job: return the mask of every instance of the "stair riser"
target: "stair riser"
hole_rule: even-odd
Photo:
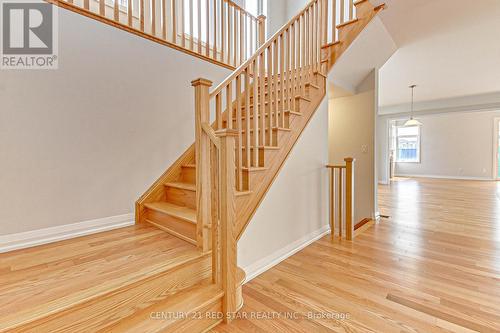
[[[196,168],[190,167],[182,167],[181,176],[181,181],[186,183],[195,184],[196,182]]]
[[[251,189],[256,187],[256,186],[262,178],[262,171],[258,171],[254,172],[243,171],[242,176],[244,190],[251,190]]]
[[[184,239],[196,244],[196,225],[192,223],[167,214],[149,209],[147,209],[146,216],[146,222],[151,221],[159,227],[175,236],[180,236]]]
[[[130,285],[124,286],[119,290],[73,306],[69,308],[28,324],[9,330],[9,332],[43,332],[60,333],[69,332],[76,333],[97,332],[101,330],[108,331],[107,327],[111,326],[137,311],[144,309],[158,301],[165,299],[173,294],[200,283],[209,283],[211,276],[211,258],[206,256],[166,272],[162,272]]]
[[[166,201],[173,203],[177,205],[184,206],[188,207],[192,209],[196,209],[196,192],[194,191],[176,188],[174,187],[165,186]]]

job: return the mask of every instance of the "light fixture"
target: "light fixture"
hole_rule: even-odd
[[[413,118],[414,108],[414,89],[418,86],[414,85],[409,86],[409,87],[411,90],[411,113],[410,118],[409,120],[405,122],[404,126],[420,126],[423,124],[418,120]]]

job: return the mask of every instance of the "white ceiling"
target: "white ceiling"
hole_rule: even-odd
[[[496,92],[500,91],[500,0],[384,0],[389,7],[380,14],[381,20],[399,48],[383,67],[380,72],[380,106],[407,104],[410,98],[409,84],[418,84],[416,92],[416,101],[429,101]],[[383,1],[373,0],[373,3]]]

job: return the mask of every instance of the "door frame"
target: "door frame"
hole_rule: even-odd
[[[496,117],[492,120],[494,121],[493,128],[493,150],[492,154],[493,158],[493,162],[492,179],[496,180],[500,180],[500,177],[498,173],[499,162],[499,141],[500,121],[500,117]]]

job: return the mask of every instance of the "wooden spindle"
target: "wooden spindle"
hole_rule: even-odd
[[[172,42],[175,44],[177,44],[177,17],[176,4],[177,0],[170,0],[171,2],[171,6],[172,30]]]
[[[198,32],[198,40],[197,38],[198,44],[198,54],[202,54],[202,22],[201,18],[202,14],[201,4],[201,0],[197,0],[197,4],[198,8],[197,12]]]
[[[119,23],[120,19],[119,21],[119,0],[114,0],[114,21]]]
[[[211,227],[212,235],[211,234],[212,242],[212,283],[222,288],[220,264],[220,230],[218,221],[219,221],[220,206],[219,193],[219,165],[218,150],[214,143],[211,141],[210,160],[211,191],[212,189],[211,198],[211,219],[212,229]]]
[[[251,67],[251,72],[253,75],[253,118],[250,118],[251,112],[250,114],[250,109],[246,110],[246,114],[248,121],[253,120],[253,125],[252,146],[252,156],[253,160],[252,164],[255,168],[259,166],[259,160],[258,149],[259,145],[258,136],[259,131],[258,120],[258,73],[257,60],[253,60]]]
[[[335,234],[335,168],[330,168],[330,205],[329,216],[331,231],[331,238],[333,241]]]
[[[230,64],[232,60],[232,53],[233,49],[232,44],[232,37],[233,33],[231,8],[232,8],[230,1],[229,3],[228,1],[227,14],[228,29],[227,34],[227,60],[228,64]]]
[[[167,40],[167,15],[166,0],[162,0],[162,38],[165,40]]]
[[[345,21],[345,0],[340,0],[340,24],[344,23]]]
[[[296,72],[296,59],[297,55],[296,44],[296,26],[297,28],[296,22],[294,22],[291,27],[291,37],[292,35],[291,44],[291,84],[290,105],[290,109],[292,112],[295,108],[294,102],[294,98],[296,93],[296,82],[295,82],[297,70]]]
[[[349,20],[353,20],[354,18],[354,2],[353,0],[349,0]]]
[[[250,51],[251,55],[250,56],[255,52],[254,35],[254,21],[252,17],[250,17]]]
[[[105,16],[105,0],[99,0],[99,15],[106,17]]]
[[[238,41],[237,18],[237,14],[238,12],[236,7],[233,7],[233,23],[232,27],[233,33],[232,31],[233,37],[233,63],[235,67],[237,67],[237,63],[238,45]]]
[[[156,0],[151,0],[150,5],[151,3],[151,34],[154,36],[156,33]]]
[[[194,15],[193,0],[189,0],[189,30],[190,46],[190,50],[193,50],[194,46]]]
[[[140,8],[140,30],[143,31],[144,31],[145,23],[145,4],[144,0],[139,0]]]
[[[233,118],[232,99],[232,86],[231,84],[226,87],[226,99],[227,119],[227,124],[226,128],[231,129],[233,128]]]
[[[213,59],[218,59],[217,55],[218,49],[218,41],[217,37],[218,37],[217,33],[218,29],[218,8],[217,4],[218,0],[214,0],[213,3],[213,9],[214,13],[213,18],[213,28],[214,26],[213,32],[214,36],[213,49]]]
[[[222,100],[221,93],[218,93],[216,96],[216,129],[221,129],[223,128],[222,117]]]
[[[301,50],[300,61],[300,90],[303,95],[305,95],[305,81],[304,83],[305,78],[306,58],[306,27],[305,16],[306,15],[302,14],[300,20],[301,18],[301,38],[302,40],[300,45],[299,43],[299,49]]]
[[[132,0],[128,0],[127,11],[128,26],[131,27],[133,26],[133,13]]]
[[[184,1],[186,0],[181,0],[179,8],[180,13],[179,18],[180,18],[181,38],[181,46],[185,48],[186,47],[186,43],[185,22],[185,20],[186,22],[184,13],[185,11],[185,5]]]
[[[291,33],[290,28],[286,30],[285,35],[285,70],[284,74],[285,78],[285,89],[286,87],[283,97],[284,99],[282,103],[283,104],[283,108],[287,110],[290,110],[290,102],[289,98],[290,92],[290,75],[291,71],[290,66],[291,61],[290,56],[290,38],[291,36],[290,31]],[[285,127],[284,124],[284,119],[283,122],[283,127]],[[283,114],[283,119],[285,118]]]
[[[210,11],[210,0],[206,0],[206,51],[206,57],[210,58],[210,16],[211,18]]]
[[[339,167],[338,190],[338,213],[339,233],[339,238],[342,238],[343,234],[342,218],[343,214],[343,208],[342,204],[343,198],[342,200],[343,194],[343,169]]]
[[[284,53],[284,34],[281,34],[279,38],[279,58],[280,58],[279,62],[280,84],[281,89],[279,95],[279,121],[276,127],[279,128],[284,128],[284,106],[285,90],[285,86]]]
[[[246,149],[245,153],[246,163],[246,167],[249,168],[251,167],[251,152],[250,148],[251,144],[250,127],[250,118],[249,114],[250,106],[250,94],[251,96],[250,87],[250,71],[251,65],[245,69],[245,143]]]
[[[279,121],[278,116],[279,106],[278,102],[279,96],[278,91],[279,93],[278,86],[279,78],[278,67],[279,69],[278,39],[276,39],[273,43],[273,62],[274,66],[273,71],[273,107],[274,114],[273,127],[278,127],[279,125]]]
[[[238,190],[241,191],[243,190],[242,159],[242,145],[243,147],[242,140],[242,110],[241,106],[242,101],[241,86],[241,75],[236,76],[236,129],[238,133],[236,155],[237,177],[236,181]]]
[[[225,56],[226,33],[226,29],[225,6],[225,0],[222,0],[221,5],[221,61],[224,62],[226,61]]]
[[[262,52],[259,56],[259,65],[258,78],[260,90],[258,90],[258,96],[254,96],[254,105],[258,100],[260,104],[260,111],[258,119],[259,119],[259,127],[260,129],[259,142],[262,147],[266,146],[266,132],[265,121],[266,115],[265,117],[266,112],[265,93],[265,52]],[[267,128],[267,133],[271,132],[271,128]],[[256,117],[256,115],[253,116]]]
[[[267,91],[268,109],[268,114],[266,118],[266,128],[268,128],[267,137],[267,141],[269,145],[273,145],[272,141],[272,134],[270,130],[272,128],[273,114],[273,106],[272,91],[273,93],[272,84],[272,73],[273,69],[272,48],[272,44],[264,51],[267,52],[267,87],[263,86],[261,88],[261,94],[265,95],[265,91]]]
[[[337,35],[336,30],[337,32],[336,26],[338,25],[337,22],[337,0],[331,0],[333,5],[332,6],[332,27],[331,25],[332,33],[332,43],[336,42],[337,38]]]
[[[244,16],[243,11],[239,11],[240,14],[239,19],[239,30],[240,34],[239,38],[240,54],[240,62],[239,60],[240,65],[243,63],[246,58],[245,56],[244,49],[245,42],[244,27]]]
[[[89,10],[89,4],[90,0],[84,0],[83,5],[84,3],[84,9]]]
[[[353,169],[355,160],[350,157],[343,159],[346,163],[345,197],[346,199],[345,207],[346,233],[346,240],[353,240],[354,230],[353,218],[354,212],[353,206],[354,192],[354,171]]]

